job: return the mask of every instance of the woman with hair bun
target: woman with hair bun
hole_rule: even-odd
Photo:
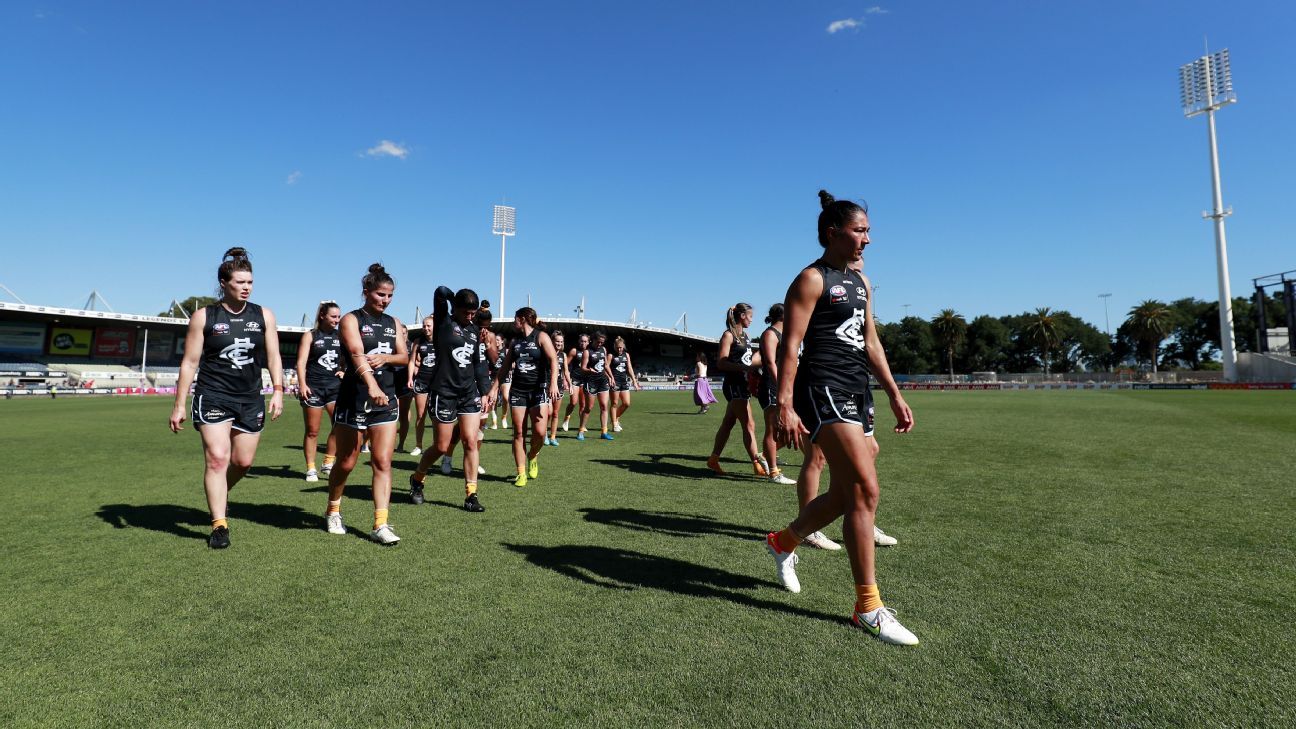
[[[919,639],[896,619],[893,611],[882,604],[875,574],[874,523],[879,494],[873,439],[874,413],[869,381],[871,372],[886,390],[899,434],[911,431],[915,420],[891,373],[874,324],[869,279],[850,268],[870,242],[868,208],[849,201],[837,201],[825,191],[820,191],[821,209],[817,229],[823,256],[801,271],[789,288],[785,301],[785,325],[778,365],[778,441],[799,448],[807,440],[820,448],[831,472],[829,490],[802,507],[797,518],[785,529],[767,534],[767,548],[774,560],[779,581],[792,592],[800,592],[795,550],[805,537],[844,516],[844,539],[857,592],[851,622],[886,643],[915,646]]]
[[[580,413],[585,410],[585,403],[588,396],[585,390],[585,374],[581,367],[585,352],[589,346],[590,336],[586,333],[579,333],[573,347],[566,355],[566,361],[563,367],[570,373],[571,397],[565,411],[562,426],[564,432],[568,431],[570,418],[574,409],[576,411],[579,423]]]
[[[782,485],[792,485],[797,482],[784,475],[778,465],[777,421],[777,385],[778,379],[777,360],[782,334],[785,307],[781,302],[771,306],[764,321],[767,325],[759,340],[760,365],[755,393],[763,414],[765,427],[762,444],[765,458],[769,468],[769,481]]]
[[[341,343],[338,327],[341,317],[339,305],[332,300],[320,301],[314,328],[304,333],[299,343],[296,367],[300,401],[303,409],[304,426],[303,451],[306,463],[306,482],[318,482],[319,474],[315,467],[319,432],[323,414],[327,412],[331,423],[344,371],[341,365]],[[336,437],[330,425],[322,474],[328,476],[336,459]]]
[[[511,375],[512,383],[507,396],[513,431],[512,446],[517,472],[514,485],[522,488],[539,475],[538,456],[547,437],[550,408],[550,393],[558,390],[558,354],[551,339],[538,320],[536,310],[524,306],[515,313],[514,323],[517,333],[510,341],[490,391],[489,399],[494,400]],[[528,415],[533,427],[529,449],[526,445]]]
[[[244,247],[229,248],[216,272],[221,294],[217,302],[195,312],[189,322],[177,390],[169,425],[173,432],[179,432],[185,419],[185,399],[196,377],[191,417],[202,438],[205,459],[204,486],[212,524],[207,546],[219,550],[231,546],[227,517],[228,493],[246,473],[253,462],[263,425],[266,406],[262,391],[262,367],[268,368],[273,389],[269,407],[272,421],[282,414],[283,374],[275,318],[271,310],[249,302],[253,284],[252,265]]]
[[[396,545],[400,540],[388,522],[391,491],[391,466],[399,417],[394,369],[408,360],[404,329],[400,321],[386,313],[394,294],[395,282],[380,263],[373,263],[362,280],[363,305],[345,315],[340,324],[345,372],[334,416],[339,459],[330,475],[326,523],[329,534],[347,534],[341,514],[341,502],[348,477],[357,464],[362,446],[362,436],[366,435],[370,449],[371,481],[374,506],[374,526],[369,536],[382,546]]]
[[[747,379],[748,373],[760,364],[759,356],[753,353],[750,338],[746,331],[753,319],[753,310],[750,304],[738,303],[726,312],[726,330],[720,339],[717,367],[724,375],[722,391],[727,401],[726,412],[715,437],[712,452],[707,462],[707,467],[717,474],[725,474],[719,460],[735,423],[741,423],[743,443],[756,475],[765,478],[769,475],[768,466],[755,447],[754,423],[749,403],[750,393]]]

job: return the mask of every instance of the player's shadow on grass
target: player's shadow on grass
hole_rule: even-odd
[[[804,609],[757,597],[744,591],[760,589],[783,591],[782,587],[773,582],[679,560],[628,550],[595,546],[567,545],[552,547],[503,543],[504,547],[523,556],[532,564],[589,584],[616,590],[654,589],[685,596],[721,600],[767,610],[792,614],[839,624],[843,622],[842,617]]]
[[[621,468],[638,475],[693,480],[711,478],[734,478],[736,474],[732,472],[720,477],[704,466],[694,466],[678,463],[674,463],[666,459],[699,461],[704,464],[708,456],[702,456],[675,454],[641,454],[639,459],[605,459],[593,458],[592,462]],[[742,462],[731,459],[722,459],[722,462],[741,464]]]
[[[586,521],[634,530],[680,537],[697,537],[713,535],[763,542],[766,533],[759,529],[738,524],[719,521],[707,516],[672,512],[648,511],[627,508],[609,509],[584,508],[580,510]]]
[[[116,529],[142,528],[186,538],[206,539],[211,526],[209,513],[195,508],[171,504],[149,504],[145,505],[109,504],[100,508],[96,515]],[[227,515],[232,519],[244,520],[280,529],[299,529],[322,530],[326,526],[323,517],[294,506],[230,502]]]
[[[303,477],[303,473],[291,466],[287,465],[266,466],[258,465],[252,465],[247,472],[247,476],[255,478],[260,477],[287,478],[285,479],[297,480]]]

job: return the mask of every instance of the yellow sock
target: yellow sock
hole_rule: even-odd
[[[376,530],[387,523],[388,519],[388,509],[375,509],[374,524],[374,529]]]
[[[416,467],[413,477],[419,484],[423,484],[425,480],[427,471],[420,470],[420,467]]]
[[[213,530],[217,528],[222,527],[228,528],[228,524],[225,518],[212,519],[212,526]]]
[[[466,496],[474,495],[477,491],[477,482],[470,482],[465,484],[465,488]]]
[[[340,513],[341,499],[334,501],[329,499],[326,514]]]
[[[336,456],[326,455],[324,458],[324,466],[327,467],[332,466],[336,459]]]
[[[880,596],[879,587],[875,584],[868,584],[866,585],[856,585],[857,599],[855,606],[855,611],[862,613],[870,612],[883,606]]]
[[[311,461],[307,461],[306,465],[308,471],[312,470],[316,470],[316,464],[313,460]]]

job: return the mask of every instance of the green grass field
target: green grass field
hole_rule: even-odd
[[[355,534],[340,538],[323,532],[324,486],[301,480],[299,412],[294,404],[264,434],[253,475],[232,492],[232,549],[208,551],[198,435],[167,432],[167,398],[0,401],[0,577],[0,726],[927,726],[1291,726],[1296,723],[1296,497],[1296,392],[912,392],[918,428],[906,437],[880,431],[883,496],[878,522],[901,543],[879,555],[883,597],[924,642],[911,650],[882,645],[847,624],[853,593],[846,555],[802,549],[800,595],[779,589],[761,539],[795,516],[794,490],[742,476],[711,478],[703,466],[720,413],[696,417],[688,393],[642,393],[615,443],[565,441],[543,453],[541,478],[522,490],[503,480],[513,469],[503,430],[491,432],[483,453],[482,516],[461,512],[462,478],[430,475],[425,506],[409,505],[404,486],[413,459],[399,455],[392,521],[404,541],[386,550],[358,536],[371,525],[366,470],[357,470],[343,512]],[[736,435],[727,452],[734,473],[746,473]],[[878,423],[890,422],[883,396]]]

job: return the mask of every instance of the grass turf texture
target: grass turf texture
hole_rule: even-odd
[[[541,477],[522,490],[506,482],[514,470],[504,430],[487,432],[481,516],[461,512],[462,478],[429,475],[426,506],[409,505],[404,487],[413,459],[398,455],[392,522],[404,541],[385,550],[358,536],[371,526],[366,470],[357,469],[343,509],[351,536],[323,532],[324,485],[301,480],[299,411],[294,403],[265,431],[252,475],[231,494],[232,549],[208,551],[199,439],[191,427],[177,437],[166,430],[169,400],[108,398],[0,402],[1,582],[0,725],[379,725],[905,726],[938,725],[1292,725],[1295,588],[1292,479],[1296,394],[1240,392],[914,393],[918,430],[896,437],[883,396],[879,403],[883,497],[879,522],[901,545],[879,553],[882,596],[924,643],[913,650],[885,646],[847,624],[853,593],[846,555],[802,549],[800,596],[780,590],[761,539],[794,516],[794,491],[745,476],[710,477],[703,465],[720,412],[696,417],[687,393],[640,393],[616,442],[574,441],[574,430],[541,456]],[[732,473],[749,474],[736,431],[726,452]]]

